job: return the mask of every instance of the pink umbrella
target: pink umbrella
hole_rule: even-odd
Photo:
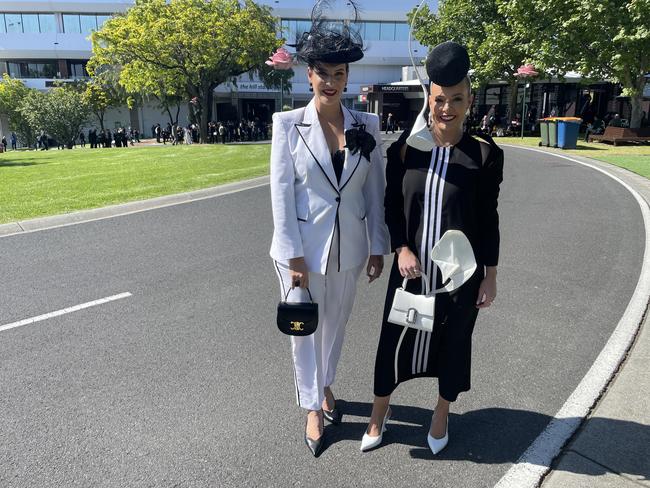
[[[539,74],[535,69],[534,65],[530,64],[524,64],[517,69],[517,71],[514,75],[514,76],[521,77],[533,77],[538,75]]]
[[[284,48],[279,48],[266,62],[265,64],[272,67],[277,70],[287,70],[292,68],[293,62],[292,55]]]

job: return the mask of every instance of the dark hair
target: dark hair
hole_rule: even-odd
[[[308,67],[314,71],[318,72],[318,71],[322,70],[322,66],[325,64],[332,64],[336,65],[341,64],[345,64],[346,68],[346,72],[350,73],[349,72],[349,63],[328,63],[320,61],[313,61],[309,63],[308,62]]]

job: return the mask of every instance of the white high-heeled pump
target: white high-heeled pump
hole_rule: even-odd
[[[444,437],[438,439],[434,437],[430,434],[430,428],[427,438],[428,444],[433,454],[436,455],[446,447],[448,443],[449,438],[448,431],[448,416],[446,422],[446,428]]]
[[[389,406],[386,413],[382,423],[381,431],[379,436],[371,436],[366,432],[363,436],[360,449],[363,452],[367,451],[374,448],[378,446],[382,443],[383,433],[387,430],[386,426],[391,414],[391,410]]]

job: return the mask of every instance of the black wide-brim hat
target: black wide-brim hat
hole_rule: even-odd
[[[440,86],[447,87],[456,85],[462,81],[468,74],[470,67],[470,60],[469,55],[465,47],[453,41],[446,41],[434,47],[428,55],[426,62],[426,69],[430,82]]]
[[[349,34],[342,34],[338,32],[321,28],[317,29],[313,29],[309,32],[305,32],[295,45],[296,49],[296,56],[302,61],[310,65],[315,64],[320,62],[325,63],[338,64],[351,63],[362,59],[364,55],[362,44],[354,41]]]
[[[320,62],[336,64],[351,63],[362,59],[364,55],[363,46],[363,41],[358,29],[354,25],[359,22],[357,5],[353,0],[349,0],[347,4],[352,10],[353,18],[345,21],[329,19],[326,12],[331,8],[331,0],[318,0],[312,11],[312,24],[309,31],[299,34],[295,45],[297,58],[307,64],[312,65]]]

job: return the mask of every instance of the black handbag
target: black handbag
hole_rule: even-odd
[[[277,325],[279,330],[286,335],[299,336],[307,336],[312,334],[316,331],[318,324],[318,304],[314,302],[308,287],[307,289],[310,298],[310,302],[305,302],[289,303],[286,301],[290,290],[286,293],[284,301],[279,302],[277,309]]]

